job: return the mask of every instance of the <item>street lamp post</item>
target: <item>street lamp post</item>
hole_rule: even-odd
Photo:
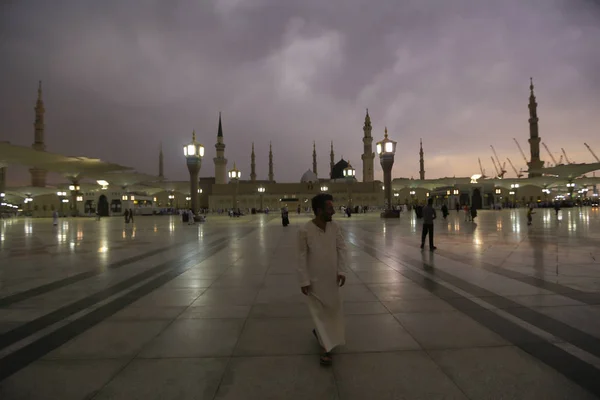
[[[234,166],[228,173],[230,179],[230,183],[234,183],[235,187],[233,199],[233,205],[232,207],[234,211],[234,213],[237,208],[237,198],[239,181],[241,177],[241,173],[236,167],[235,163],[234,162]]]
[[[64,214],[63,213],[63,204],[65,203],[64,200],[66,199],[67,193],[66,191],[60,191],[56,193],[59,199],[59,211],[61,215],[61,218]]]
[[[184,146],[183,149],[186,162],[190,176],[190,201],[191,209],[194,214],[198,211],[198,176],[201,166],[202,157],[204,156],[204,147],[196,141],[195,131],[193,131],[192,142]]]
[[[517,193],[518,189],[520,186],[520,184],[511,184],[511,191],[513,195],[513,203],[515,208],[517,205],[518,200]]]
[[[386,208],[382,216],[385,218],[399,218],[399,212],[392,211],[392,190],[391,175],[396,148],[396,142],[389,139],[386,126],[385,130],[384,139],[376,144],[377,152],[380,158],[380,163],[382,167],[384,175],[384,187],[386,203]]]
[[[574,189],[575,189],[576,184],[572,182],[568,182],[566,186],[567,186],[569,195],[570,198],[572,199]]]
[[[72,216],[78,216],[78,210],[77,203],[79,195],[80,186],[79,185],[75,180],[72,185],[69,186],[69,188],[71,196],[71,202]]]
[[[259,207],[260,212],[263,212],[263,195],[266,189],[262,186],[260,186],[257,190],[259,194],[260,202],[260,209]]]
[[[548,198],[548,194],[550,193],[550,190],[546,187],[542,189],[542,191],[544,194],[544,201],[546,204],[547,207]]]
[[[351,166],[350,162],[348,162],[348,166],[343,170],[343,174],[345,178],[347,185],[348,206],[352,211],[352,194],[351,185],[352,183],[355,179],[356,170]]]

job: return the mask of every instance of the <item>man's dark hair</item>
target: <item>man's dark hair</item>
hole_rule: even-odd
[[[325,209],[325,205],[327,201],[333,201],[333,196],[329,194],[324,193],[320,193],[312,198],[311,203],[314,214],[317,215],[317,210],[320,209]]]
[[[433,198],[429,198],[428,201],[428,205],[433,205]]]

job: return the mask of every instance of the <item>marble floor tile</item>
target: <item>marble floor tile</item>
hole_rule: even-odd
[[[238,358],[233,358],[226,371],[222,382],[215,398],[219,400],[240,400],[247,399],[278,400],[282,399],[293,400],[313,399],[318,400],[339,400],[332,370],[319,365],[317,356],[305,356],[299,355],[295,356],[260,357]]]
[[[570,381],[554,370],[515,347],[507,347],[471,348],[436,351],[429,352],[434,360],[463,391],[469,398],[484,399],[498,399],[502,398],[523,399],[543,399],[547,400],[570,399],[584,400],[597,398]]]
[[[175,321],[159,335],[146,345],[139,355],[140,358],[165,358],[188,357],[217,357],[230,356],[237,342],[244,322],[242,319],[183,319]]]
[[[140,351],[146,344],[154,339],[167,325],[169,321],[105,321],[83,333],[46,355],[44,359],[48,360],[61,359],[96,359],[127,358],[132,357]]]
[[[179,319],[194,319],[213,318],[222,319],[239,318],[243,319],[247,318],[250,312],[251,306],[223,305],[207,305],[203,306],[188,307],[179,317]]]
[[[228,361],[224,358],[215,359],[211,358],[186,358],[184,359],[137,359],[133,361],[96,395],[93,399],[130,400],[162,400],[213,399],[219,386]]]
[[[52,361],[38,361],[0,382],[0,399],[37,399],[42,400],[47,399],[78,400],[91,398],[126,364],[126,360],[56,360]]]
[[[248,319],[236,347],[234,354],[238,356],[279,355],[304,354],[319,354],[319,345],[312,333],[314,326],[311,318],[303,318]]]
[[[257,295],[259,290],[255,288],[232,288],[229,287],[225,288],[209,288],[190,305],[193,307],[203,305],[252,305]]]
[[[411,399],[441,399],[445,400],[456,399],[464,400],[468,399],[446,374],[437,366],[425,352],[419,351],[402,351],[396,352],[353,354],[341,354],[334,357],[334,369],[336,381],[341,399],[353,400],[374,399],[382,400]]]
[[[351,315],[346,317],[346,345],[341,347],[337,351],[341,353],[372,352],[406,350],[411,350],[420,349],[419,345],[407,331],[396,321],[392,315],[386,314],[379,315]]]
[[[505,345],[508,343],[495,333],[461,313],[457,312],[445,312],[443,313],[403,313],[394,315],[402,325],[416,340],[424,349],[439,349],[469,347],[484,346],[494,346]]]

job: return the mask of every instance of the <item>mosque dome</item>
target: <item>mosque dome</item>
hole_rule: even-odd
[[[345,178],[343,173],[344,169],[348,167],[348,162],[342,158],[342,159],[335,164],[333,168],[331,179],[335,180],[336,179],[341,179]]]
[[[318,177],[317,176],[313,171],[309,169],[302,175],[300,182],[303,183],[318,183],[319,181]]]

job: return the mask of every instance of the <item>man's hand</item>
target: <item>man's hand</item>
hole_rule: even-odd
[[[310,285],[305,286],[301,287],[301,290],[304,295],[308,295],[310,291]]]
[[[337,276],[337,282],[339,287],[340,287],[344,286],[346,279],[347,278],[343,275],[339,274]]]

